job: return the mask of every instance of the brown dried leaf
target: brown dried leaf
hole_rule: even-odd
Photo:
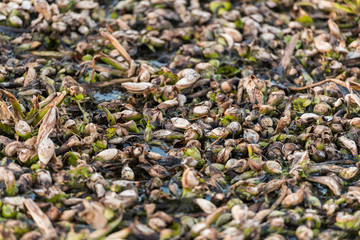
[[[356,157],[358,156],[358,149],[356,144],[355,141],[352,140],[344,136],[339,137],[338,139],[345,147],[349,149],[353,156]]]
[[[0,120],[10,120],[14,119],[14,115],[13,114],[9,109],[4,101],[1,101],[0,104]]]
[[[262,190],[262,194],[265,194],[263,195],[276,191],[281,188],[281,186],[287,181],[283,179],[274,179],[272,180],[267,183],[266,184]]]
[[[328,25],[330,32],[330,34],[334,36],[339,40],[343,40],[340,30],[337,24],[330,18],[328,21]]]
[[[291,207],[299,205],[303,200],[304,198],[304,187],[302,187],[295,193],[291,193],[290,195],[286,196],[284,200],[282,201],[282,205],[285,207]]]
[[[24,81],[24,87],[28,86],[32,82],[36,79],[36,72],[35,68],[31,66],[30,68],[29,66],[29,68]]]
[[[314,176],[316,177],[306,178],[306,180],[324,185],[325,185],[331,189],[335,196],[340,196],[342,191],[340,184],[336,181],[334,177],[328,176]]]
[[[284,112],[284,116],[280,118],[280,119],[276,128],[273,134],[274,135],[278,134],[286,127],[291,123],[291,114],[290,110],[292,105],[291,101],[290,103],[288,103],[286,107]]]
[[[38,146],[42,139],[43,139],[47,136],[54,130],[58,120],[57,118],[58,114],[58,110],[57,110],[56,106],[52,106],[50,110],[47,112],[42,121],[43,121],[39,129],[37,138],[36,145]]]
[[[45,0],[35,0],[34,3],[35,8],[38,12],[44,16],[47,21],[48,21],[52,18],[51,13],[50,7],[47,1]]]
[[[158,164],[155,165],[150,168],[149,174],[153,177],[164,178],[165,178],[169,176],[170,176],[170,175],[166,169],[162,166]]]
[[[105,227],[106,226],[108,221],[107,220],[104,215],[105,209],[103,205],[101,203],[97,202],[90,202],[87,200],[83,200],[83,204],[85,209],[81,212],[79,214],[80,218],[81,216],[85,221],[87,223],[92,227],[96,229],[100,229]]]
[[[56,231],[53,226],[51,222],[47,216],[37,205],[33,200],[29,199],[25,199],[24,202],[25,207],[27,208],[30,214],[43,234],[44,239],[58,239]]]
[[[245,79],[245,81],[244,86],[247,92],[251,103],[254,104],[261,103],[262,105],[264,101],[264,97],[263,94],[258,88],[256,81],[260,81],[253,75],[251,75]]]
[[[283,73],[289,65],[290,63],[291,57],[293,54],[294,50],[296,46],[296,43],[300,35],[299,31],[297,34],[293,35],[289,43],[288,43],[284,52],[284,54],[283,58],[282,58],[278,68],[278,71],[280,75],[283,75]]]

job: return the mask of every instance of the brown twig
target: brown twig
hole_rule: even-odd
[[[190,119],[187,120],[192,121],[200,119],[204,117],[208,117],[210,115],[206,114],[204,115]],[[184,116],[184,118],[185,118],[185,117]]]
[[[202,90],[189,95],[188,96],[189,99],[191,99],[195,98],[200,97],[207,94],[211,89],[210,86],[209,88],[203,89]]]
[[[299,91],[306,90],[313,87],[319,86],[325,83],[329,82],[333,82],[347,88],[348,87],[346,82],[338,79],[325,79],[325,80],[302,87],[287,86],[289,87],[287,88],[293,91]],[[357,91],[360,91],[360,84],[350,80],[349,83],[351,88]]]
[[[216,143],[225,137],[227,136],[225,135],[222,136],[218,138],[211,144],[205,149],[204,150],[203,152],[205,152],[209,149],[214,145],[216,144],[214,143]]]
[[[98,88],[106,87],[114,85],[123,83],[128,82],[132,82],[132,79],[130,78],[117,78],[119,79],[114,79],[109,81],[103,82],[92,84],[90,85],[93,87],[100,87]]]

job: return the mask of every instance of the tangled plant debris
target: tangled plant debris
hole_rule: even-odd
[[[356,0],[338,1],[316,0],[297,1],[285,0],[246,1],[124,0],[119,1],[71,0],[7,0],[0,3],[0,192],[1,196],[0,239],[210,239],[261,239],[272,240],[295,239],[358,239],[360,235],[360,184],[359,179],[360,113],[360,3]]]

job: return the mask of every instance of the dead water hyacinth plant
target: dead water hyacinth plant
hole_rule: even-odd
[[[124,0],[111,3],[106,1],[71,1],[18,0],[0,2],[0,181],[1,207],[0,239],[226,239],[357,239],[360,231],[359,140],[360,122],[359,44],[358,2],[314,1],[305,2],[281,1],[246,2],[232,1],[142,1]]]

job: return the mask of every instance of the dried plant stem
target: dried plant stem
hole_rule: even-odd
[[[212,88],[205,88],[207,89],[203,89],[199,91],[189,95],[188,96],[189,99],[197,98],[207,94],[211,89]]]
[[[98,83],[92,84],[91,86],[95,87],[99,87],[101,88],[123,83],[128,82],[132,82],[132,79],[130,78],[117,78],[119,79],[114,79],[109,81]]]
[[[205,149],[204,150],[203,152],[205,152],[213,146],[219,141],[225,137],[227,136],[224,135],[218,138],[210,145]]]
[[[296,87],[290,86],[287,88],[293,91],[298,91],[307,90],[307,89],[322,85],[323,84],[329,82],[333,82],[347,88],[348,86],[346,82],[338,79],[326,79],[319,82],[302,87]],[[358,91],[360,91],[360,84],[353,81],[347,81],[350,83],[350,87],[355,90]]]

